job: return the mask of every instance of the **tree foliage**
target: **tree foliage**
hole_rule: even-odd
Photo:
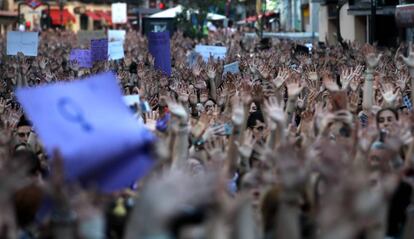
[[[224,0],[204,0],[200,1],[188,0],[184,0],[179,2],[183,7],[183,12],[177,16],[176,20],[177,28],[183,31],[186,36],[193,38],[197,38],[199,39],[205,37],[204,32],[203,33],[205,22],[206,24],[207,15],[210,9],[215,9],[216,11],[224,8],[226,1]]]

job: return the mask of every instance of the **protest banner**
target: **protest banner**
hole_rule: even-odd
[[[112,6],[112,23],[118,23],[122,24],[127,22],[127,4],[125,3],[113,3]]]
[[[112,42],[109,42],[108,45],[108,54],[109,60],[118,60],[124,58],[124,53],[123,42],[121,41],[116,41]]]
[[[238,62],[234,62],[230,64],[224,65],[223,73],[223,77],[224,76],[228,73],[236,74],[240,72],[239,67],[239,62],[237,61]]]
[[[221,60],[225,58],[226,57],[227,49],[226,47],[215,46],[201,45],[196,45],[195,51],[200,54],[205,62],[207,62],[210,57],[212,57],[215,59],[219,59]]]
[[[91,40],[91,52],[92,60],[93,62],[100,61],[106,61],[108,58],[108,39],[97,39],[95,40]]]
[[[133,94],[135,95],[128,95],[123,97],[123,99],[126,105],[131,106],[136,105],[134,104],[140,105],[140,96],[137,94]]]
[[[64,161],[65,177],[69,182],[78,181],[85,185],[92,185],[105,192],[111,192],[129,186],[144,175],[151,167],[153,163],[149,155],[149,150],[154,138],[144,125],[138,122],[123,101],[121,92],[114,73],[109,72],[68,83],[59,83],[32,88],[19,88],[16,92],[17,98],[24,109],[50,156],[55,149],[59,149]]]
[[[198,56],[200,55],[194,51],[191,51],[189,55],[187,57],[187,62],[189,66],[190,67],[191,67],[195,64],[196,64]]]
[[[87,49],[72,49],[70,55],[70,61],[76,61],[79,67],[86,68],[91,68],[92,66],[92,62],[91,51]]]
[[[151,54],[155,59],[155,67],[160,70],[164,73],[169,76],[171,75],[171,62],[170,41],[169,32],[167,31],[165,32],[160,32],[156,33],[154,32],[148,33],[148,37],[149,51]]]
[[[39,40],[38,36],[38,32],[27,32],[9,31],[11,32],[7,32],[7,55],[15,55],[19,52],[23,53],[26,56],[37,56],[38,52],[38,44]]]
[[[126,32],[125,30],[108,30],[108,38],[109,42],[116,41],[120,41],[124,42],[125,38]]]
[[[78,37],[78,43],[84,45],[89,45],[92,39],[101,39],[106,38],[106,36],[105,31],[101,30],[96,30],[94,31],[79,31],[77,35]]]

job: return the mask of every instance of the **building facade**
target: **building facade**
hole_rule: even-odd
[[[319,40],[324,42],[327,41],[331,42],[338,41],[338,33],[346,41],[355,41],[360,43],[375,42],[380,46],[393,46],[406,39],[406,35],[402,29],[397,26],[395,16],[395,10],[400,1],[396,0],[352,0],[341,2],[328,0],[321,3],[319,14]]]
[[[74,31],[102,29],[108,27],[115,27],[111,21],[111,4],[120,1],[114,0],[84,0],[80,1],[64,0],[59,1],[39,0],[24,0],[20,1],[8,0],[0,0],[0,30],[4,32],[12,28],[16,28],[18,24],[24,24],[28,30],[37,30],[47,28],[45,27],[70,29]],[[128,5],[128,17],[131,22],[136,18],[151,14],[161,7],[166,8],[174,5],[177,1],[175,0],[124,0]],[[37,3],[41,3],[39,7]]]

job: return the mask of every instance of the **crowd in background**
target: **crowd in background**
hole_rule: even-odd
[[[394,49],[380,49],[375,46],[354,43],[315,45],[309,53],[293,41],[274,39],[266,42],[253,38],[245,38],[242,32],[225,33],[218,31],[201,40],[188,39],[178,32],[171,37],[172,75],[168,77],[154,67],[154,59],[148,52],[146,38],[133,31],[128,31],[124,44],[125,56],[122,60],[96,63],[91,69],[81,68],[69,59],[71,49],[80,47],[74,32],[58,31],[41,32],[38,57],[6,56],[5,36],[0,36],[0,111],[1,115],[0,156],[0,238],[71,238],[216,239],[271,239],[354,239],[414,238],[414,137],[413,93],[414,55],[410,45],[404,44]],[[71,81],[108,70],[115,71],[124,95],[137,94],[151,106],[149,112],[137,105],[131,109],[158,138],[154,150],[156,164],[150,173],[133,188],[107,194],[65,182],[59,150],[53,156],[45,153],[33,127],[14,96],[15,87],[35,86],[60,81]],[[200,57],[190,65],[188,59],[196,44],[227,46],[226,60],[209,59],[207,63]],[[223,74],[223,65],[238,61],[240,72]]]

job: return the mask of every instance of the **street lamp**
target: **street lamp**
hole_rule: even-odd
[[[373,44],[375,40],[375,36],[376,18],[376,10],[377,4],[376,0],[371,0],[371,13],[370,20],[369,37],[370,38],[369,40],[370,44]]]
[[[64,5],[66,4],[66,0],[57,0],[59,1],[60,13],[60,20],[62,29],[64,28],[63,17],[63,13]]]

